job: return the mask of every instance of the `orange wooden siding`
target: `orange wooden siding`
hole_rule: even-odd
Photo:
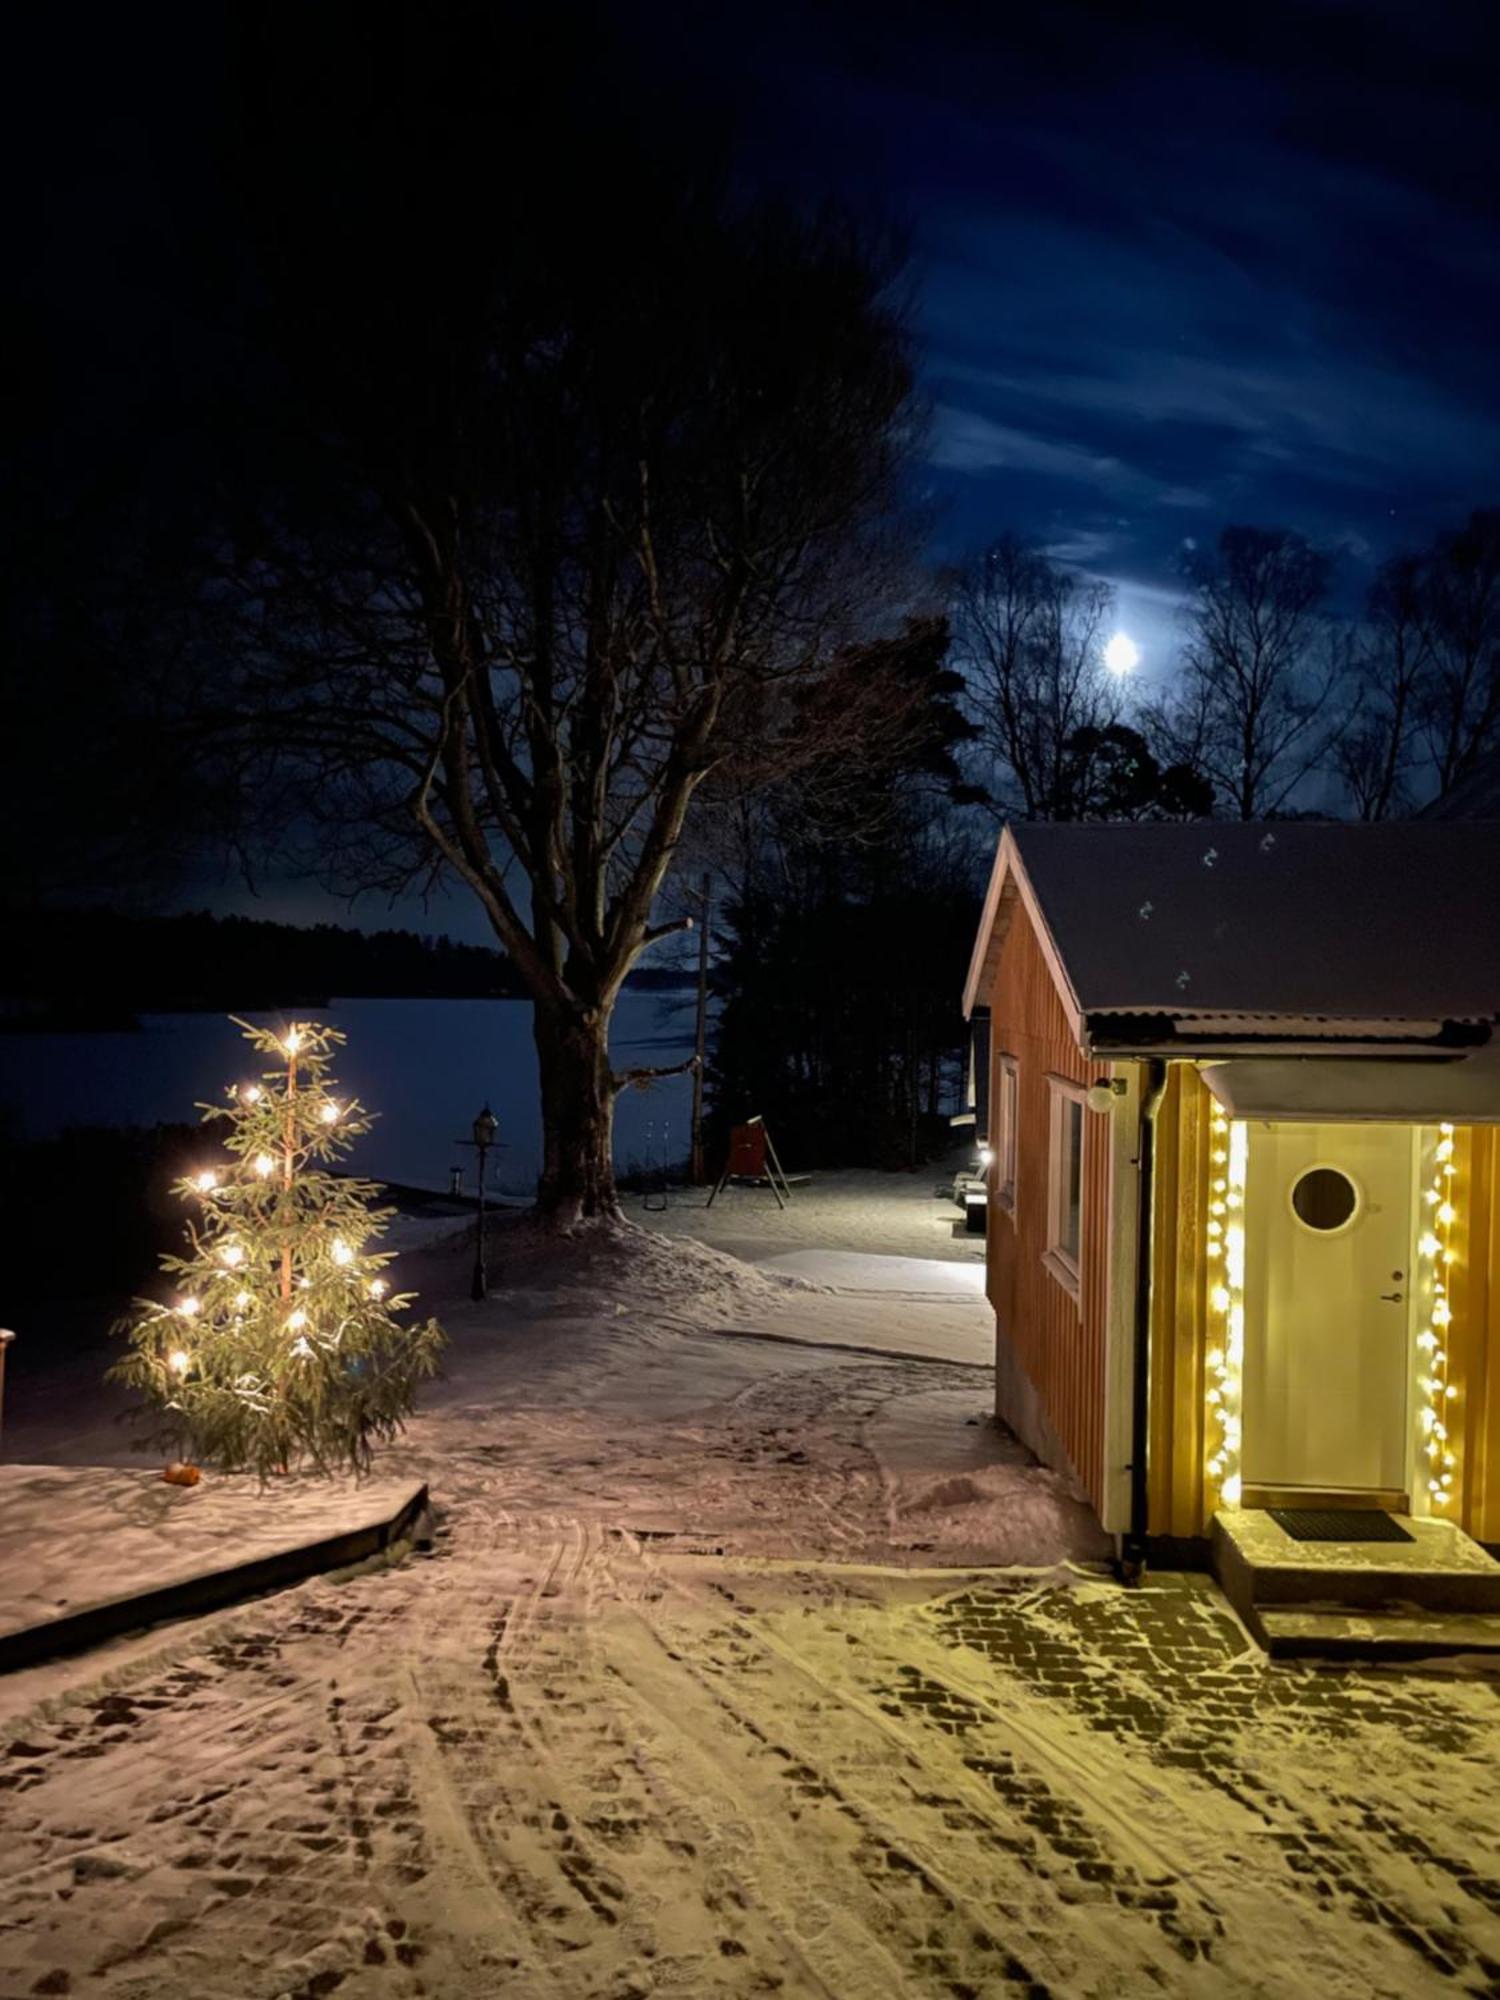
[[[1110,1178],[1109,1120],[1088,1112],[1084,1118],[1082,1250],[1079,1294],[1075,1298],[1046,1267],[1050,1073],[1084,1086],[1107,1069],[1082,1056],[1023,905],[1015,902],[992,993],[991,1131],[996,1134],[1001,1055],[1014,1057],[1019,1077],[1015,1212],[991,1208],[986,1284],[1000,1335],[1031,1384],[1051,1433],[1096,1509],[1103,1505]],[[1147,1532],[1158,1536],[1201,1537],[1209,1528],[1212,1491],[1205,1475],[1206,1357],[1210,1342],[1207,1222],[1212,1097],[1192,1065],[1173,1062],[1157,1117],[1155,1142]],[[1448,1332],[1449,1378],[1456,1392],[1447,1420],[1457,1461],[1451,1516],[1480,1541],[1500,1542],[1500,1127],[1460,1127],[1457,1132],[1452,1325]]]
[[[1024,908],[1016,903],[991,994],[991,1134],[996,1134],[1001,1054],[1015,1057],[1018,1071],[1018,1133],[1014,1211],[993,1208],[989,1225],[987,1287],[1000,1334],[1025,1372],[1081,1486],[1097,1509],[1102,1503],[1110,1150],[1108,1120],[1086,1111],[1083,1120],[1080,1292],[1076,1299],[1042,1261],[1047,1247],[1048,1152],[1050,1136],[1049,1073],[1086,1086],[1098,1071],[1081,1054]]]

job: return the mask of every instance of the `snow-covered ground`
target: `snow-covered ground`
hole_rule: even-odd
[[[495,1244],[496,1296],[471,1306],[462,1240],[402,1260],[454,1338],[447,1377],[389,1465],[425,1475],[443,1512],[431,1550],[0,1682],[0,1996],[64,1992],[141,2000],[436,1996],[641,2000],[648,1996],[1131,1995],[1150,1992],[1358,1997],[1491,1990],[1500,1970],[1495,1688],[1490,1683],[1267,1670],[1206,1586],[1171,1581],[1128,1595],[1108,1582],[1088,1514],[988,1420],[989,1372],[967,1360],[904,1358],[908,1342],[961,1337],[988,1308],[945,1274],[839,1263],[751,1268],[675,1234],[626,1233],[566,1260],[520,1225]],[[864,1186],[892,1257],[917,1255],[902,1233],[941,1232],[929,1193],[885,1193],[873,1176]],[[853,1198],[820,1245],[781,1234],[762,1254],[871,1252]]]

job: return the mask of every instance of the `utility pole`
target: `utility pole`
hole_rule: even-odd
[[[703,1107],[706,1043],[711,875],[705,871],[700,882],[699,948],[695,1046],[696,1061],[694,1066],[691,1123],[691,1178],[694,1185],[705,1185],[707,1177],[703,1140]]]

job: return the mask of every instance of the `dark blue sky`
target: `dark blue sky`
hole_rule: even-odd
[[[914,241],[914,311],[932,427],[917,480],[935,507],[935,554],[952,555],[1010,527],[1119,587],[1121,622],[1143,644],[1147,673],[1171,672],[1183,553],[1231,520],[1288,525],[1339,551],[1340,594],[1353,605],[1377,559],[1500,497],[1500,123],[1495,107],[1498,0],[1274,0],[1253,7],[1160,0],[1062,0],[1021,13],[999,1],[848,5],[654,0],[597,10],[638,59],[668,123],[731,131],[755,171],[804,191],[827,186],[904,220]],[[109,433],[154,435],[192,341],[179,291],[226,61],[220,9],[165,0],[160,9],[112,16],[74,6],[33,16],[10,68],[6,125],[13,144],[8,310],[36,364],[10,381],[15,404],[60,459],[83,466]]]
[[[1340,551],[1343,590],[1352,597],[1377,557],[1500,495],[1500,389],[1494,366],[1500,315],[1500,129],[1494,99],[1500,8],[1467,4],[1129,5],[1072,3],[1020,13],[1002,5],[729,9],[693,54],[742,80],[745,133],[761,162],[795,180],[828,178],[907,217],[917,240],[925,382],[934,410],[927,471],[949,551],[1011,525],[1122,586],[1128,622],[1155,627],[1175,592],[1182,550],[1232,519],[1290,525]]]

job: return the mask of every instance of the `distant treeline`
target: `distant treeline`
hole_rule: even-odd
[[[31,911],[0,914],[0,1025],[15,1027],[128,1027],[140,1012],[252,1010],[324,1003],[335,998],[443,998],[514,997],[519,990],[508,960],[497,950],[393,929],[369,933],[326,923],[302,927],[265,920],[200,912],[167,917],[127,915],[107,910]]]

